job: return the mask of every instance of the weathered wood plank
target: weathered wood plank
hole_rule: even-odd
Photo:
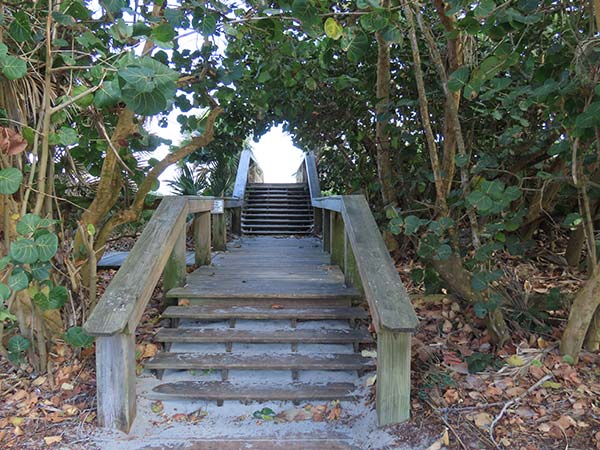
[[[206,354],[199,355],[194,353],[158,353],[157,355],[145,363],[145,367],[151,369],[179,369],[183,370],[192,369],[211,369],[220,370],[225,369],[270,370],[363,370],[371,367],[375,364],[372,359],[363,357],[359,354],[326,354],[302,355],[297,353],[270,355]]]
[[[345,237],[344,222],[340,213],[334,212],[330,212],[331,223],[330,227],[331,233],[331,260],[333,264],[339,265],[343,273],[344,270],[344,241]]]
[[[96,371],[98,419],[100,426],[118,429],[127,433],[130,429],[136,414],[136,396],[135,385],[136,381],[135,340],[133,334],[118,334],[113,336],[101,336],[96,339]]]
[[[188,213],[192,214],[210,211],[213,209],[214,201],[215,197],[205,197],[187,196],[185,197],[166,197],[169,198],[184,198],[187,202],[188,209]]]
[[[330,330],[306,330],[296,329],[263,331],[257,330],[229,329],[175,328],[163,328],[156,334],[155,339],[159,342],[213,343],[304,343],[309,344],[328,343],[335,344],[358,343],[373,343],[372,336],[365,330],[358,329]]]
[[[331,211],[341,212],[342,206],[341,200],[341,196],[330,196],[326,197],[312,198],[311,201],[313,207],[327,209]]]
[[[242,231],[242,223],[241,212],[242,214],[241,208],[234,208],[232,209],[231,210],[231,225],[232,231],[234,234],[241,235]]]
[[[173,248],[163,271],[163,284],[165,292],[173,288],[185,285],[186,275],[186,239],[185,226],[179,232]]]
[[[286,307],[274,308],[270,307],[232,306],[221,305],[217,307],[203,306],[173,306],[166,309],[162,315],[165,318],[189,319],[204,320],[224,320],[233,318],[255,320],[287,320],[291,319],[306,320],[330,320],[367,319],[368,315],[364,309],[360,308],[302,308]]]
[[[127,329],[134,331],[161,275],[181,230],[184,228],[187,211],[187,202],[185,198],[170,197],[163,199],[124,263],[113,279],[83,327],[88,334],[95,336],[109,336],[122,332]]]
[[[411,334],[402,332],[397,333],[386,330],[379,330],[377,341],[377,355],[378,353],[376,395],[378,422],[379,426],[407,421],[410,417],[410,374],[411,352]]]
[[[195,215],[193,223],[193,235],[195,250],[195,264],[198,266],[209,265],[211,262],[211,216],[210,212],[206,212]]]
[[[322,223],[322,245],[323,251],[327,253],[331,253],[331,221],[330,214],[331,216],[331,211],[327,209],[322,209],[322,216],[323,214]]]
[[[239,160],[237,172],[233,190],[233,197],[240,199],[244,198],[248,177],[248,173],[251,161],[253,158],[252,150],[246,149],[241,152]]]
[[[212,214],[212,246],[215,251],[226,251],[226,214]]]
[[[188,438],[183,442],[174,443],[170,442],[165,443],[164,441],[157,445],[150,444],[136,450],[325,450],[357,450],[359,449],[346,441],[333,438],[319,437],[312,436],[298,439],[288,437],[266,438],[247,438],[243,439],[227,437],[220,439],[209,439],[205,440]]]
[[[318,175],[315,156],[313,152],[305,153],[304,161],[307,179],[307,183],[309,187],[310,194],[312,198],[317,198],[321,197],[321,192]]]
[[[356,386],[351,383],[345,383],[341,382],[321,384],[294,383],[282,386],[249,385],[241,386],[227,382],[181,381],[182,382],[166,383],[153,388],[152,398],[175,398],[205,400],[238,400],[243,402],[250,401],[271,401],[334,400],[347,400],[354,399]]]
[[[374,317],[374,324],[377,330],[384,328],[391,331],[415,331],[418,321],[405,288],[401,281],[394,264],[390,256],[365,198],[361,195],[343,197],[343,215],[349,240],[352,246],[358,269],[363,285],[364,292]]]

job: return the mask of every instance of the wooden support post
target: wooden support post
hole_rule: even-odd
[[[345,272],[344,261],[344,247],[345,233],[343,219],[340,213],[334,212],[330,212],[331,218],[331,257],[332,263],[340,266],[342,272]]]
[[[197,214],[196,213],[193,223],[193,234],[195,249],[195,263],[197,266],[208,265],[211,263],[211,215],[209,211]]]
[[[232,233],[241,236],[242,232],[241,217],[241,208],[232,208],[231,211],[231,225]]]
[[[348,238],[348,234],[345,232],[345,262],[344,266],[345,268],[344,273],[345,277],[345,281],[347,285],[354,287],[360,291],[364,294],[361,280],[353,250],[352,249],[351,243]]]
[[[322,209],[322,233],[323,247],[323,251],[327,253],[331,253],[331,234],[330,227],[331,223],[330,214],[330,210]]]
[[[135,342],[133,334],[118,334],[111,336],[99,336],[96,340],[96,368],[97,398],[98,420],[100,426],[113,429],[118,429],[124,432],[129,432],[136,415],[136,396],[135,387],[136,381]]]
[[[323,218],[322,213],[322,209],[320,208],[314,208],[314,234],[318,236],[319,235],[321,235],[322,229],[322,220]]]
[[[396,332],[380,329],[377,338],[377,373],[376,406],[379,426],[403,422],[408,420],[410,416],[410,373],[411,351],[411,333],[403,332]]]
[[[224,213],[220,214],[212,214],[212,246],[215,251],[226,251],[226,217]]]
[[[183,286],[185,284],[186,276],[186,241],[185,224],[177,237],[177,238],[170,256],[169,257],[163,271],[163,285],[165,293],[172,288]],[[171,300],[175,304],[173,299],[169,299],[164,303],[169,307]]]

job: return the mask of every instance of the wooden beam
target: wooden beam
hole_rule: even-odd
[[[195,263],[197,266],[208,265],[211,263],[211,216],[210,212],[204,212],[199,214],[195,215],[193,223],[193,236],[195,248]]]
[[[231,211],[231,225],[232,233],[238,235],[239,237],[242,233],[241,218],[241,208],[233,208],[229,211]]]
[[[186,228],[184,225],[179,232],[175,244],[163,271],[163,289],[165,293],[173,288],[185,285],[186,275]],[[169,302],[166,302],[167,306],[170,306]],[[175,304],[171,300],[170,304]]]
[[[331,212],[331,226],[331,260],[333,264],[339,265],[343,273],[345,269],[344,264],[344,241],[345,237],[344,224],[341,214],[336,212]]]
[[[391,331],[399,331],[412,332],[416,328],[418,321],[405,288],[401,281],[393,261],[390,256],[365,197],[361,195],[344,196],[342,201],[343,207],[342,213],[348,236],[355,258],[365,294],[373,316],[375,329],[385,328]]]
[[[226,251],[226,218],[225,214],[212,214],[212,246],[215,251]]]
[[[236,174],[236,178],[233,190],[233,196],[239,199],[243,199],[245,195],[245,190],[247,182],[250,163],[251,160],[254,159],[251,150],[246,149],[241,152],[238,165],[238,169]]]
[[[342,208],[342,196],[330,196],[328,197],[312,198],[311,201],[313,207],[327,209],[332,211],[341,212]]]
[[[377,374],[376,397],[376,406],[379,426],[404,422],[410,418],[410,374],[411,352],[411,334],[402,332],[398,333],[380,329],[377,339]]]
[[[314,231],[315,235],[320,235],[322,231],[322,220],[323,216],[322,213],[322,209],[318,208],[314,208]]]
[[[331,216],[330,218],[331,212],[326,209],[322,209],[322,231],[323,251],[327,253],[331,253]]]
[[[123,333],[112,336],[101,336],[96,339],[96,373],[97,395],[97,415],[100,426],[113,429],[118,429],[124,432],[129,432],[136,414],[136,376],[135,345],[134,334],[127,334]]]
[[[188,213],[193,214],[202,212],[211,211],[213,207],[213,203],[215,198],[211,197],[187,196],[183,197],[175,197],[180,199],[184,198],[187,202],[188,209]]]
[[[311,198],[318,198],[322,196],[319,182],[315,156],[313,152],[306,152],[305,155],[304,162],[307,180],[306,180],[309,187]]]
[[[180,230],[184,229],[187,212],[187,200],[182,197],[171,197],[163,199],[131,251],[84,325],[85,332],[93,336],[108,336],[120,333],[127,329],[135,330],[165,266],[179,236]]]

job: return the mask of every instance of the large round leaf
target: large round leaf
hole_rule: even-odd
[[[15,260],[20,263],[29,264],[33,263],[37,261],[39,256],[38,249],[35,242],[31,239],[19,239],[19,240],[12,242],[10,248],[10,256]]]
[[[22,181],[23,176],[20,170],[16,168],[9,168],[0,170],[0,194],[11,194],[15,193],[18,189]]]
[[[2,58],[2,74],[9,80],[16,80],[23,77],[27,74],[27,66],[25,61],[17,57],[11,55],[7,55],[6,57]]]
[[[50,309],[58,309],[65,305],[68,299],[68,293],[67,289],[63,286],[54,286],[50,291],[48,295],[49,305]]]
[[[8,342],[7,349],[12,353],[21,353],[27,350],[30,346],[30,341],[22,336],[20,335],[16,335],[11,338]]]
[[[11,292],[9,287],[5,284],[0,282],[0,301],[4,301],[8,299],[10,296]]]
[[[80,327],[72,327],[64,334],[64,338],[67,343],[74,347],[81,348],[85,348],[91,346],[95,338],[85,333],[85,331]]]
[[[58,249],[58,237],[53,233],[46,233],[36,238],[35,243],[38,253],[38,259],[43,262],[49,261],[56,253]]]
[[[17,222],[16,229],[17,233],[23,236],[29,236],[33,234],[37,229],[41,221],[40,217],[34,214],[26,214]]]
[[[19,271],[21,272],[14,273],[10,276],[8,280],[8,284],[11,289],[16,292],[26,289],[29,285],[29,279],[27,275],[24,271]]]

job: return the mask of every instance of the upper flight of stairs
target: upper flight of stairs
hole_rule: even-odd
[[[357,376],[373,368],[374,360],[361,355],[359,346],[374,342],[364,324],[369,317],[364,309],[355,305],[360,298],[358,291],[344,284],[344,276],[338,267],[330,265],[329,256],[321,252],[319,240],[313,238],[283,239],[265,237],[245,237],[239,246],[231,245],[229,250],[215,257],[212,265],[201,267],[188,276],[188,285],[170,291],[167,295],[178,299],[180,305],[168,307],[163,314],[171,326],[160,329],[155,336],[156,341],[164,344],[165,349],[145,364],[146,368],[158,371],[165,383],[154,387],[152,399],[190,399],[214,401],[219,405],[228,400],[251,401],[279,401],[356,400]],[[199,378],[197,372],[209,374]]]
[[[242,213],[242,233],[246,235],[302,235],[311,234],[313,227],[313,214],[307,185],[302,183],[292,184],[271,184],[257,183],[247,185],[245,202]]]

